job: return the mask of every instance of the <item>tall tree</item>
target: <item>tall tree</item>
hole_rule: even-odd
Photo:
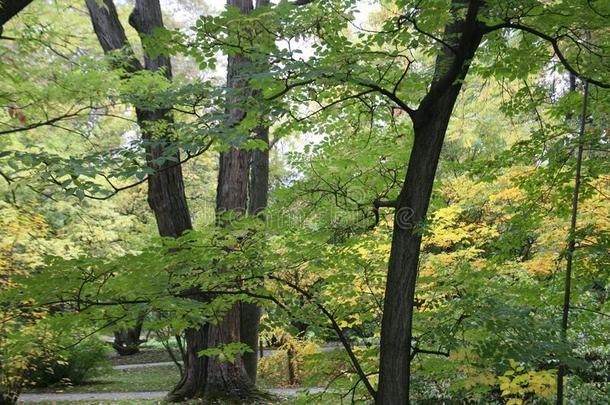
[[[571,48],[563,49],[561,41],[566,38],[575,43],[579,52],[589,47],[573,34],[573,29],[560,26],[559,31],[555,23],[540,17],[558,13],[544,2],[535,2],[529,6],[516,2],[505,7],[495,2],[479,0],[452,0],[445,19],[438,19],[438,6],[425,2],[399,3],[400,15],[387,21],[382,31],[374,31],[366,45],[349,47],[354,43],[340,34],[330,38],[327,31],[332,28],[317,21],[313,22],[313,33],[326,46],[320,58],[315,57],[301,64],[302,74],[294,75],[295,62],[287,70],[288,79],[280,95],[296,87],[318,82],[312,78],[312,71],[319,75],[323,84],[310,88],[308,96],[318,103],[325,98],[318,95],[333,78],[340,89],[340,96],[326,96],[327,106],[322,105],[321,111],[345,101],[361,100],[373,93],[391,103],[393,109],[398,109],[410,116],[413,126],[414,137],[406,174],[397,200],[383,203],[395,209],[392,241],[386,285],[381,333],[379,386],[376,392],[369,383],[368,390],[379,404],[409,403],[410,360],[413,356],[412,343],[412,326],[415,290],[423,231],[439,159],[449,121],[462,85],[484,36],[504,42],[503,35],[524,35],[542,49],[549,47],[566,70],[581,77],[582,65],[571,65],[566,54]],[[440,50],[435,62],[434,71],[429,82],[415,84],[413,93],[423,89],[416,108],[412,108],[413,96],[400,89],[406,85],[411,61],[408,50],[421,41],[430,43],[432,47]],[[579,10],[589,15],[588,19],[579,18],[565,22],[570,26],[581,28],[584,23],[603,29],[602,15],[588,4],[578,3]],[[362,58],[371,57],[371,63],[378,62],[381,66],[364,66],[353,53],[359,51]],[[598,79],[586,77],[590,83],[607,88],[608,84]],[[518,55],[528,62],[541,63],[529,54]],[[417,39],[407,34],[401,39],[401,32],[407,32],[411,27]],[[355,91],[345,94],[346,84],[353,84]],[[406,60],[406,66],[395,67],[398,60]],[[376,46],[391,45],[377,53]],[[436,28],[448,21],[442,30]],[[362,29],[361,39],[368,35]],[[411,78],[411,85],[419,79]],[[595,67],[586,71],[595,73]]]
[[[175,163],[180,161],[180,155],[178,151],[172,153],[169,160],[166,148],[170,147],[173,122],[173,118],[169,107],[151,109],[136,105],[137,121],[141,131],[146,153],[146,164],[155,171],[148,178],[148,203],[155,216],[160,237],[177,237],[192,228],[191,219],[186,199],[181,165]],[[144,58],[144,65],[137,59],[128,41],[112,0],[105,0],[102,5],[96,0],[86,0],[94,30],[105,53],[124,52],[128,69],[131,73],[145,69],[152,72],[161,72],[169,80],[173,79],[170,59],[164,56],[152,57],[145,53]],[[156,28],[163,27],[161,10],[158,0],[137,0],[129,19],[130,23],[137,31],[142,39]],[[141,326],[138,316],[138,324],[133,329],[115,332],[115,340],[120,354],[132,354],[137,351]],[[163,163],[158,163],[160,157]]]
[[[410,368],[414,298],[422,237],[422,227],[428,208],[436,171],[449,120],[464,80],[484,36],[498,30],[508,28],[528,32],[549,43],[565,68],[573,74],[581,75],[569,62],[559,47],[557,39],[529,26],[511,22],[515,17],[508,12],[502,16],[502,22],[491,27],[482,21],[491,14],[488,2],[477,0],[452,0],[450,14],[457,17],[446,26],[442,39],[438,39],[443,51],[436,59],[434,75],[426,94],[421,100],[416,110],[410,109],[406,103],[401,106],[411,117],[413,123],[414,141],[404,182],[395,206],[394,226],[386,287],[381,334],[379,386],[376,395],[376,403],[381,404],[409,403]],[[594,80],[599,87],[609,87],[604,81]],[[513,12],[520,16],[524,11],[517,7]]]
[[[248,192],[249,152],[238,147],[242,136],[238,135],[237,145],[231,145],[228,151],[220,153],[216,206],[220,227],[228,223],[221,217],[226,214],[235,215],[242,215],[246,213]],[[246,397],[250,394],[252,382],[249,378],[241,355],[237,355],[233,362],[222,361],[219,357],[209,358],[206,397],[227,396]],[[227,79],[227,128],[236,127],[244,117],[246,112],[240,105],[240,99],[249,92],[247,77],[247,71],[249,64],[245,56],[241,54],[228,56]],[[214,347],[225,344],[242,342],[241,333],[242,317],[251,313],[241,311],[241,303],[237,303],[223,315],[220,322],[210,325],[208,345]],[[238,8],[242,14],[249,14],[253,9],[252,0],[228,0],[226,4]]]
[[[409,402],[410,364],[412,333],[413,306],[422,235],[419,228],[427,213],[436,171],[446,131],[452,111],[473,57],[481,41],[483,33],[477,19],[480,3],[476,1],[466,2],[455,0],[451,2],[453,13],[466,16],[450,23],[445,30],[443,51],[436,59],[434,79],[416,111],[409,111],[413,121],[414,139],[406,175],[395,208],[395,218],[386,287],[381,334],[379,385],[376,398],[378,404],[401,404]]]
[[[577,156],[571,214],[571,218],[568,239],[568,245],[566,253],[566,265],[563,308],[562,309],[562,318],[560,332],[562,343],[567,343],[567,335],[569,318],[571,294],[572,270],[573,257],[576,249],[576,234],[578,212],[579,198],[581,183],[581,173],[583,157],[585,129],[587,110],[588,92],[589,94],[588,82],[584,81],[583,99],[579,133],[577,140]],[[564,378],[567,372],[567,368],[565,364],[560,364],[558,369],[557,378],[557,384],[556,405],[562,405],[564,401]],[[575,77],[571,74],[571,91],[575,91]]]
[[[34,0],[0,0],[0,36],[2,33],[2,26],[21,11]]]
[[[269,177],[269,127],[262,124],[255,128],[254,133],[256,139],[262,142],[265,148],[252,150],[250,158],[250,175],[248,191],[249,192],[248,209],[248,214],[254,216],[259,216],[260,220],[264,220],[263,212],[268,203]],[[255,303],[241,302],[241,341],[250,347],[251,351],[243,354],[244,365],[251,381],[255,384],[257,374],[259,331],[261,312],[261,308]],[[269,0],[258,0],[256,4],[257,9],[269,5]],[[265,60],[263,68],[267,68],[267,64]],[[256,94],[255,97],[260,97],[260,94]]]
[[[237,354],[231,363],[219,356],[194,358],[191,354],[210,348],[216,348],[229,344],[242,342],[242,325],[252,341],[252,333],[257,333],[258,321],[253,330],[253,323],[244,317],[258,316],[258,307],[255,312],[249,307],[237,302],[229,309],[218,314],[214,320],[197,331],[190,331],[186,335],[187,345],[190,349],[182,380],[170,395],[170,400],[180,400],[192,398],[205,398],[211,400],[222,398],[244,399],[251,395],[255,381],[249,377],[242,355]],[[246,213],[248,204],[249,152],[239,147],[247,138],[249,134],[243,134],[236,128],[246,115],[243,105],[244,97],[250,94],[247,77],[248,61],[244,55],[238,53],[228,57],[227,73],[226,122],[228,150],[220,152],[216,202],[217,226],[222,227],[228,226],[232,220]],[[226,4],[238,8],[242,14],[249,14],[253,9],[252,0],[228,0]]]

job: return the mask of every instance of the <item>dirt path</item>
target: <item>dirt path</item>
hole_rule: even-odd
[[[65,401],[98,401],[121,400],[137,400],[162,399],[167,395],[167,391],[149,391],[147,392],[119,392],[97,393],[51,393],[29,394],[22,394],[19,399],[19,403],[33,403],[42,402]],[[312,394],[322,392],[324,388],[316,387],[314,388],[277,388],[265,390],[273,394],[286,397],[295,396],[302,392],[306,391]]]
[[[167,362],[157,362],[149,363],[133,364],[117,365],[112,367],[112,369],[119,370],[131,369],[142,368],[150,367],[165,366],[171,366],[175,365],[175,363],[171,361]]]
[[[167,391],[151,391],[147,392],[119,392],[97,393],[51,393],[29,394],[22,394],[19,399],[20,403],[53,402],[54,401],[93,401],[116,400],[135,400],[160,399],[167,395]]]

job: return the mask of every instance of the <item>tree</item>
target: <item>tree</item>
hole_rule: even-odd
[[[0,4],[0,36],[2,33],[2,26],[32,2],[32,0],[3,0]]]
[[[148,179],[148,202],[155,215],[160,236],[177,237],[192,228],[191,220],[186,199],[181,165],[173,163],[181,161],[179,151],[172,153],[173,159],[165,159],[170,142],[173,122],[171,107],[152,109],[136,105],[136,115],[145,143],[147,164],[154,172]],[[125,51],[127,58],[126,63],[132,73],[144,69],[154,72],[160,72],[168,81],[173,77],[169,58],[162,56],[154,58],[145,53],[144,66],[137,60],[126,37],[115,7],[112,0],[106,0],[103,5],[94,0],[88,0],[86,2],[97,37],[105,53]],[[130,17],[130,23],[137,31],[142,39],[151,34],[155,28],[163,27],[161,11],[158,1],[138,1]],[[116,347],[120,354],[132,354],[138,350],[141,323],[134,328],[115,333]],[[162,164],[156,163],[163,157]]]
[[[579,198],[581,178],[581,173],[584,147],[583,142],[586,122],[588,94],[588,82],[584,82],[584,90],[582,111],[580,119],[580,127],[578,136],[577,159],[572,204],[572,208],[567,250],[566,257],[566,268],[564,294],[564,301],[562,310],[561,335],[562,342],[566,343],[569,317],[571,292],[572,266],[576,243],[575,237],[577,222]],[[566,374],[566,366],[560,363],[557,375],[557,385],[556,404],[562,405],[564,401],[564,378]],[[571,81],[575,80],[572,75]]]
[[[385,2],[379,26],[363,30],[352,20],[357,3],[350,0],[281,2],[259,12],[247,1],[236,2],[218,17],[203,16],[188,35],[162,29],[158,4],[145,10],[139,0],[131,19],[146,51],[144,66],[136,57],[112,8],[91,3],[97,32],[112,33],[98,36],[114,66],[108,99],[133,87],[161,86],[128,99],[134,104],[146,151],[145,179],[153,192],[156,178],[168,188],[149,198],[163,240],[135,255],[113,260],[85,259],[51,264],[23,283],[33,307],[59,300],[79,316],[101,312],[113,321],[125,315],[120,305],[152,305],[155,311],[171,315],[170,328],[185,331],[188,349],[185,376],[172,395],[173,400],[195,397],[210,399],[227,394],[241,400],[252,394],[256,355],[246,360],[244,350],[256,348],[257,298],[275,303],[285,325],[308,323],[308,332],[325,338],[334,332],[345,348],[339,375],[347,392],[382,403],[403,403],[426,397],[425,387],[439,388],[438,399],[485,400],[505,396],[517,401],[531,395],[549,398],[555,366],[567,363],[574,378],[598,378],[575,363],[592,356],[600,331],[586,332],[585,323],[606,326],[591,314],[604,313],[608,238],[602,221],[594,214],[596,203],[604,209],[603,160],[585,159],[577,252],[588,260],[574,260],[579,269],[572,303],[586,309],[571,312],[571,333],[583,335],[588,343],[574,343],[574,351],[556,336],[558,311],[554,263],[563,251],[554,235],[564,235],[569,209],[562,203],[572,191],[566,178],[575,146],[560,122],[574,99],[548,87],[548,69],[581,75],[592,86],[592,112],[603,117],[607,46],[607,20],[592,1],[555,4],[546,2],[450,1]],[[220,153],[215,226],[183,235],[172,230],[190,227],[190,222],[163,223],[176,217],[162,210],[160,201],[176,205],[182,219],[190,218],[183,188],[163,175],[180,166],[181,136],[189,130],[216,134]],[[290,225],[258,232],[259,223],[250,217],[266,204],[268,181],[268,132],[260,126],[278,121],[282,134],[291,130],[325,136],[288,158],[294,170],[273,198],[286,204],[275,208],[306,214],[306,220],[291,218]],[[103,159],[50,158],[48,153],[14,153],[29,171],[41,170],[53,186],[78,196],[105,179],[94,169]],[[194,56],[201,69],[215,65],[219,49],[228,55],[227,85],[205,95],[202,82],[172,87],[168,54],[178,51]],[[450,123],[461,98],[476,97],[481,81],[493,82],[514,99],[502,105],[467,105],[487,120],[485,134],[474,137],[481,149],[466,147],[461,135],[472,127]],[[18,108],[33,108],[16,91],[8,92],[4,136],[57,123],[43,107],[34,123],[24,123]],[[507,122],[505,114],[522,119],[531,137],[490,161],[486,159],[511,142],[493,138],[520,135],[494,130]],[[590,135],[589,157],[604,153],[606,129]],[[11,165],[5,177],[11,191],[18,176]],[[19,303],[25,300],[13,289],[1,295]],[[540,99],[547,99],[562,108],[541,108]],[[297,53],[303,40],[311,44],[311,52]],[[195,116],[196,124],[179,120],[177,114]],[[49,291],[43,292],[35,280],[49,280]],[[257,252],[244,248],[258,238]],[[69,168],[54,177],[55,169],[64,165]],[[200,101],[182,108],[189,97]],[[129,287],[141,286],[138,296]],[[370,345],[363,351],[353,345]]]
[[[544,29],[538,29],[520,22],[536,7],[544,9],[542,4],[533,5],[531,9],[515,4],[505,9],[492,2],[455,0],[445,12],[450,21],[439,36],[433,29],[423,30],[421,25],[436,26],[425,4],[402,5],[400,16],[386,24],[384,31],[375,33],[371,36],[382,45],[388,36],[399,35],[410,23],[417,34],[441,49],[436,57],[434,72],[415,108],[409,106],[411,97],[401,95],[400,91],[411,66],[411,60],[398,53],[392,53],[382,62],[387,64],[399,58],[406,58],[405,67],[397,73],[390,65],[385,72],[353,65],[354,56],[346,53],[345,46],[349,42],[342,37],[329,39],[323,35],[319,36],[330,49],[326,52],[328,65],[324,65],[324,57],[315,62],[315,68],[322,80],[334,79],[342,85],[353,84],[356,90],[342,98],[334,97],[329,106],[375,93],[391,101],[394,106],[410,116],[413,124],[414,140],[404,181],[398,199],[390,205],[395,209],[394,225],[384,304],[381,339],[379,387],[375,395],[378,404],[409,403],[410,364],[412,337],[412,318],[423,227],[432,191],[436,170],[446,131],[457,97],[484,36],[495,36],[499,30],[510,29],[524,32],[542,40],[542,46],[550,45],[563,66],[573,74],[583,74],[570,63],[558,42],[566,36],[552,36],[544,33]],[[286,91],[312,82],[311,77],[312,63],[301,64],[301,76],[288,84]],[[583,3],[582,8],[591,18],[590,25],[600,24],[599,17]],[[369,44],[360,55],[372,54],[383,60],[384,54],[371,53]],[[602,88],[609,86],[601,80],[587,78]],[[337,62],[347,62],[343,70],[337,69]],[[410,40],[405,38],[394,42],[399,46]],[[583,41],[568,35],[579,46]],[[532,17],[532,24],[542,21]],[[287,68],[293,69],[300,64],[295,63]],[[573,24],[583,23],[579,17]]]
[[[269,128],[265,123],[261,123],[254,130],[254,139],[259,141],[263,144],[252,151],[250,155],[248,194],[248,215],[257,216],[264,220],[264,212],[268,203],[269,181]],[[256,384],[257,367],[258,363],[259,329],[261,310],[257,303],[241,302],[241,324],[240,329],[241,341],[249,346],[251,351],[243,353],[243,360],[246,371],[251,381]],[[269,6],[269,0],[257,0],[256,8]],[[260,93],[254,96],[261,97]]]
[[[244,55],[238,53],[228,56],[226,110],[226,128],[230,130],[227,149],[220,152],[216,202],[216,207],[218,226],[223,227],[247,212],[248,203],[249,153],[240,146],[246,141],[248,134],[243,134],[238,128],[247,113],[240,105],[242,99],[250,94],[247,77],[248,62]],[[209,400],[226,397],[240,399],[248,398],[251,394],[255,379],[256,369],[256,357],[254,359],[254,371],[250,360],[250,373],[254,373],[254,379],[247,371],[242,357],[238,352],[230,362],[220,356],[212,356],[204,359],[187,362],[184,375],[180,383],[175,387],[170,396],[174,400],[203,397]],[[242,342],[242,324],[244,333],[248,335],[247,343],[251,348],[258,331],[258,321],[249,317],[258,318],[258,309],[236,302],[228,310],[215,314],[214,319],[196,332],[186,333],[187,347],[194,347],[198,349],[197,353],[203,350]],[[253,9],[252,0],[229,0],[226,4],[237,8],[241,14],[249,14]],[[254,355],[256,355],[256,342],[254,342]],[[261,167],[260,156],[256,161]],[[257,205],[262,205],[261,201],[256,201]],[[233,135],[231,129],[237,129]]]

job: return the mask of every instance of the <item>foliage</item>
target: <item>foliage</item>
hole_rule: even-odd
[[[523,367],[511,359],[509,361],[511,368],[498,378],[500,384],[500,388],[502,392],[502,396],[509,397],[507,404],[519,405],[523,403],[523,398],[530,394],[537,395],[550,400],[553,395],[553,387],[556,377],[556,370],[530,371],[525,371]]]
[[[90,380],[92,378],[101,375],[108,367],[108,346],[100,340],[95,338],[90,338],[81,342],[77,345],[73,345],[56,353],[53,359],[46,364],[29,371],[28,380],[32,386],[43,387],[53,385],[58,383],[70,385],[78,385]]]
[[[360,3],[352,0],[320,0],[300,7],[283,0],[244,15],[233,7],[197,19],[188,30],[178,20],[144,38],[148,54],[171,56],[176,68],[171,82],[160,72],[127,72],[119,54],[102,55],[87,18],[67,0],[36,3],[3,31],[11,40],[0,39],[0,177],[0,394],[17,395],[24,385],[64,380],[82,381],[103,353],[96,338],[74,346],[59,335],[82,337],[129,327],[144,313],[146,328],[172,336],[204,323],[213,323],[237,302],[257,302],[264,310],[262,337],[281,348],[260,363],[265,384],[285,384],[290,352],[295,382],[328,385],[331,400],[369,401],[358,367],[374,387],[377,383],[380,329],[392,232],[401,220],[393,208],[410,161],[415,132],[411,118],[438,76],[434,61],[442,54],[447,23],[465,10],[448,1],[380,1],[363,28],[357,22]],[[487,1],[478,18],[488,29],[461,89],[446,135],[427,218],[415,228],[423,235],[411,341],[412,402],[537,403],[552,399],[554,372],[561,363],[570,367],[568,391],[574,402],[600,402],[608,391],[610,259],[610,181],[608,91],[599,86],[608,76],[608,6],[603,2]],[[230,227],[216,227],[214,196],[217,154],[232,146],[252,151],[264,147],[250,134],[260,125],[269,125],[274,143],[270,200],[264,222],[252,217],[232,218]],[[157,239],[154,220],[146,205],[146,181],[157,173],[146,164],[145,148],[162,147],[167,153],[153,162],[182,164],[195,229],[176,239]],[[581,194],[576,235],[569,234],[581,98],[578,86],[571,92],[567,65],[591,81]],[[562,342],[558,330],[563,293],[566,241],[574,235],[577,242],[568,340]],[[246,56],[249,70],[240,77],[254,92],[225,87],[219,73],[225,55]],[[134,109],[170,109],[174,125],[151,125],[152,139],[142,141]],[[248,348],[235,342],[198,353],[231,361]],[[316,354],[316,344],[340,340],[343,350]],[[248,111],[238,122],[227,126],[227,111],[238,108]],[[125,19],[128,7],[120,6],[120,16]],[[169,134],[161,145],[157,133]]]
[[[313,376],[316,372],[316,368],[320,366],[320,361],[312,360],[312,356],[316,356],[320,347],[312,341],[306,341],[288,336],[284,343],[280,346],[270,355],[264,356],[259,360],[258,373],[259,384],[266,387],[284,387],[292,385],[302,386],[304,382],[307,382],[306,386],[315,386],[318,384],[312,383]]]

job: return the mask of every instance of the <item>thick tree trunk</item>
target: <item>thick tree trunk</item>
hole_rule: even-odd
[[[120,356],[126,356],[135,354],[139,352],[140,338],[143,322],[144,321],[139,319],[134,327],[122,329],[114,333],[114,338],[113,347]]]
[[[34,0],[2,0],[0,3],[0,35],[2,32],[2,26],[21,11]]]
[[[160,236],[177,237],[192,227],[191,220],[185,194],[181,165],[176,165],[175,161],[179,161],[180,157],[178,151],[167,157],[166,149],[170,142],[173,120],[169,108],[146,109],[136,105],[137,121],[142,133],[146,155],[147,165],[156,171],[148,179],[148,202],[155,215]],[[163,56],[152,58],[145,54],[144,66],[137,60],[127,39],[114,4],[112,0],[104,0],[102,5],[96,0],[86,0],[94,29],[101,46],[106,53],[121,51],[125,52],[126,62],[131,71],[143,69],[151,71],[161,71],[169,81],[172,77],[171,61]],[[164,27],[160,7],[158,0],[137,0],[129,21],[141,36],[150,35],[155,28]],[[159,157],[171,158],[160,164],[155,163]]]
[[[145,144],[147,165],[156,171],[148,179],[148,203],[155,215],[160,236],[177,237],[192,228],[191,220],[186,199],[181,165],[175,165],[180,158],[179,153],[175,152],[172,156],[167,156],[166,149],[170,142],[173,120],[169,107],[157,109],[146,109],[136,106],[136,114]],[[173,77],[170,60],[162,55],[154,59],[145,54],[143,66],[136,58],[128,41],[112,0],[103,0],[103,5],[98,4],[98,0],[86,0],[95,32],[102,47],[106,53],[122,50],[125,54],[128,70],[133,72],[144,68],[151,71],[161,71],[169,81]],[[183,378],[170,395],[170,398],[181,399],[202,396],[206,379],[207,359],[198,357],[198,353],[207,347],[207,325],[185,331],[186,343],[185,370]],[[134,9],[129,19],[130,24],[143,36],[151,34],[154,29],[163,26],[161,10],[158,0],[137,0]],[[158,164],[156,159],[163,156],[172,158]],[[165,132],[159,134],[161,127]]]
[[[414,296],[421,242],[421,232],[416,228],[425,217],[427,211],[439,157],[453,102],[448,98],[444,108],[434,109],[435,118],[426,125],[415,130],[415,139],[406,176],[396,209],[383,312],[380,353],[380,375],[377,404],[401,404],[408,403],[413,306]]]
[[[208,373],[207,377],[205,398],[211,400],[218,398],[238,400],[249,398],[253,390],[253,385],[246,371],[242,357],[238,354],[233,362],[229,362],[216,356],[208,358]],[[239,302],[228,311],[222,315],[222,319],[216,324],[210,324],[209,328],[208,347],[219,347],[225,344],[239,342],[241,341],[240,334],[240,323],[241,315]]]
[[[187,230],[192,228],[191,219],[186,198],[181,165],[175,165],[181,159],[178,151],[169,156],[165,150],[171,142],[159,137],[159,122],[163,126],[167,126],[169,132],[173,123],[173,119],[167,110],[148,111],[136,108],[137,119],[142,132],[142,137],[145,143],[147,165],[156,171],[148,177],[148,203],[155,215],[158,229],[160,236],[171,237],[179,237]],[[155,160],[164,156],[163,163],[157,164]]]
[[[228,223],[224,214],[237,215],[242,215],[246,212],[248,173],[248,152],[231,146],[229,151],[221,153],[220,159],[217,198],[217,211],[219,215],[219,226],[226,226]],[[237,355],[233,362],[224,361],[217,357],[208,358],[208,365],[205,397],[209,399],[220,398],[232,398],[237,400],[247,398],[253,390],[253,384],[248,375],[241,355]],[[208,347],[219,347],[226,344],[241,342],[241,303],[236,303],[229,311],[218,315],[217,323],[209,324]]]
[[[220,215],[218,225],[223,227],[228,224],[222,215],[229,213],[233,215],[242,215],[246,213],[248,193],[249,153],[236,147],[232,147],[220,155],[218,184],[216,202],[216,211]],[[247,397],[252,393],[253,385],[246,371],[242,356],[238,354],[233,362],[227,362],[217,357],[209,358],[208,363],[208,370],[206,390],[206,398],[226,397],[238,399]],[[227,127],[231,128],[238,124],[245,115],[245,111],[239,107],[240,94],[248,91],[244,73],[246,60],[242,54],[228,57],[227,87],[236,92],[235,96],[230,94],[227,101]],[[218,322],[209,325],[208,347],[216,347],[231,343],[241,342],[241,303],[236,303],[230,310],[220,316]],[[228,0],[228,4],[239,8],[242,13],[249,13],[252,9],[252,0]]]
[[[125,53],[125,58],[124,62],[128,71],[133,72],[143,69],[143,66],[135,56],[125,34],[124,29],[119,19],[116,8],[112,0],[103,0],[102,4],[97,0],[85,0],[90,16],[94,31],[105,54],[121,51]]]
[[[168,399],[172,401],[181,401],[194,398],[204,398],[211,401],[217,398],[240,400],[249,396],[253,388],[253,384],[250,380],[244,366],[242,357],[238,355],[233,363],[222,361],[217,357],[198,357],[197,353],[205,349],[241,341],[241,320],[240,303],[236,303],[229,311],[218,315],[216,322],[204,325],[200,330],[187,330],[186,335],[188,361],[184,364],[184,375],[181,381],[171,392]],[[221,153],[220,158],[217,194],[217,212],[219,216],[218,226],[227,226],[226,218],[222,214],[243,214],[246,210],[248,170],[248,152],[232,147],[226,152]]]
[[[140,107],[136,109],[138,123],[142,130],[142,137],[145,141],[147,165],[154,169],[156,173],[148,177],[148,203],[155,214],[160,236],[180,237],[186,230],[191,229],[192,225],[185,194],[181,165],[175,163],[180,161],[180,152],[176,152],[167,157],[167,148],[170,144],[171,133],[174,122],[169,109],[159,109],[149,110]],[[141,37],[149,35],[157,28],[163,27],[163,23],[160,5],[158,0],[136,0],[136,4],[129,18],[129,22],[137,31]],[[170,60],[164,56],[152,58],[145,53],[145,69],[152,71],[161,71],[168,80],[172,80],[172,70]],[[170,158],[159,164],[154,163],[160,157]]]
[[[170,394],[170,399],[177,400],[192,398],[203,398],[208,401],[219,399],[227,399],[239,401],[250,396],[254,388],[254,384],[249,378],[241,355],[237,355],[233,362],[224,361],[217,356],[208,358],[199,362],[197,368],[190,364],[185,367],[185,376],[178,387]],[[220,154],[216,202],[216,212],[218,216],[218,226],[227,226],[231,219],[224,215],[237,216],[246,214],[248,185],[249,153],[232,145],[228,150]],[[217,319],[206,326],[204,336],[197,336],[197,341],[205,342],[205,348],[220,347],[227,344],[241,342],[241,303],[235,303],[231,309],[217,315]],[[245,59],[241,54],[228,57],[227,87],[236,94],[228,93],[226,111],[227,115],[226,128],[233,128],[243,119],[245,112],[239,105],[242,93],[247,92],[247,82],[243,73]],[[244,14],[252,10],[251,0],[229,0],[229,4],[238,7]],[[187,347],[193,347],[193,336],[186,335]],[[239,135],[233,138],[239,145]],[[243,134],[244,140],[247,134]]]
[[[174,402],[180,402],[195,398],[203,398],[205,391],[205,383],[207,379],[208,358],[203,356],[198,355],[199,352],[208,348],[208,324],[203,324],[200,329],[190,328],[185,331],[185,339],[187,346],[183,369],[184,371],[181,381],[173,389],[168,396],[168,400]]]
[[[452,45],[453,51],[445,47],[442,54],[437,58],[434,79],[418,110],[413,114],[414,140],[406,175],[396,206],[382,321],[380,349],[380,372],[376,403],[386,405],[409,404],[409,394],[412,326],[415,290],[422,235],[420,227],[426,217],[437,167],[446,131],[455,103],[469,68],[469,64],[482,38],[476,19],[478,4],[477,0],[469,2],[465,20],[459,20],[448,25],[445,31],[445,40]],[[452,6],[456,9],[467,7],[464,1],[454,0]]]

